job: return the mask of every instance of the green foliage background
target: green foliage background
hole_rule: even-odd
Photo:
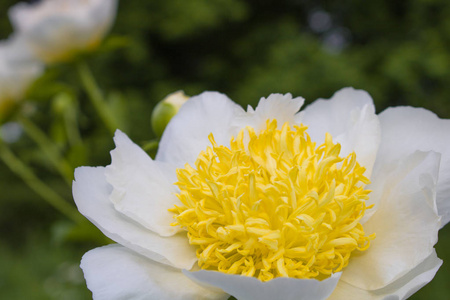
[[[206,90],[218,90],[243,105],[255,105],[260,97],[276,92],[305,97],[308,104],[317,98],[328,98],[338,89],[349,86],[366,90],[373,96],[378,113],[389,106],[406,105],[425,107],[443,118],[450,118],[450,2],[446,0],[372,1],[345,0],[341,1],[286,0],[280,1],[258,0],[163,0],[121,1],[116,22],[109,39],[105,43],[103,52],[87,57],[97,79],[104,90],[121,92],[109,94],[121,126],[135,142],[142,144],[154,137],[150,127],[150,115],[155,104],[169,93],[182,89],[190,96]],[[93,228],[77,228],[25,186],[5,165],[0,163],[0,299],[90,299],[78,266],[82,253],[105,242]],[[35,122],[49,134],[65,153],[73,167],[81,165],[106,165],[110,162],[109,152],[113,147],[111,135],[100,123],[89,105],[70,64],[50,68],[34,88],[32,95]],[[24,136],[11,147],[46,182],[73,204],[70,189],[58,176],[29,138]],[[450,295],[450,225],[439,234],[438,256],[445,261],[435,279],[410,299],[448,299]],[[54,98],[55,92],[68,89],[78,104],[70,108],[78,112],[84,145],[75,149],[68,147],[68,138],[61,130],[61,109]],[[7,16],[7,9],[17,1],[3,0],[0,4],[0,38],[5,39],[12,31]]]

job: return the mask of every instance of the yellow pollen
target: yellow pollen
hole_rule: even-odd
[[[360,221],[365,212],[369,191],[363,187],[370,182],[364,175],[365,168],[357,164],[355,152],[344,158],[339,157],[340,144],[334,144],[331,135],[327,133],[323,144],[317,147],[306,132],[307,126],[291,126],[287,123],[278,131],[276,120],[268,120],[266,129],[258,133],[249,127],[240,131],[236,138],[231,139],[230,148],[216,143],[212,134],[208,135],[212,146],[200,153],[193,168],[187,163],[183,169],[177,170],[179,192],[177,196],[183,205],[170,209],[175,215],[176,222],[172,224],[186,229],[190,244],[197,246],[198,265],[203,269],[255,277],[265,282],[277,277],[306,278],[324,279],[346,267],[353,251],[365,251],[375,235],[366,236]]]

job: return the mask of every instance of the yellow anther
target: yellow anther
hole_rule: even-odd
[[[367,208],[366,201],[370,192],[363,187],[370,182],[364,175],[365,168],[358,164],[355,152],[340,158],[340,145],[333,143],[331,135],[326,133],[324,143],[316,147],[306,132],[307,127],[285,124],[278,131],[276,120],[267,120],[266,129],[258,133],[252,128],[248,127],[231,140],[229,148],[216,143],[213,134],[208,135],[212,145],[200,153],[195,163],[195,168],[188,165],[177,171],[179,191],[177,195],[182,204],[171,209],[177,222],[172,224],[186,229],[190,243],[198,247],[197,252],[199,266],[204,269],[255,277],[265,281],[278,277],[307,278],[323,279],[346,267],[353,251],[365,251],[375,235],[366,236],[360,221]]]

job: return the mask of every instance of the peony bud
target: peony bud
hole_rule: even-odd
[[[151,123],[153,131],[158,137],[161,137],[163,133],[165,128],[174,115],[176,115],[180,108],[189,98],[189,97],[185,95],[183,91],[178,91],[168,95],[161,101],[156,105],[152,113],[151,119]]]

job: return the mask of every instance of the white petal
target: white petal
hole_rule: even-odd
[[[290,93],[284,95],[280,94],[272,94],[266,98],[261,98],[255,110],[253,110],[249,105],[247,112],[243,112],[237,117],[233,123],[237,130],[250,126],[257,132],[266,128],[266,121],[275,119],[277,120],[278,128],[281,128],[283,124],[287,122],[291,124],[295,124],[295,116],[300,109],[304,102],[304,98],[298,97],[293,99]],[[234,132],[236,135],[238,132]]]
[[[177,167],[174,164],[161,161],[154,160],[153,162],[159,169],[167,180],[168,182],[173,183],[177,182],[178,181],[176,171]],[[177,192],[179,192],[179,188],[177,186],[173,186]]]
[[[208,139],[208,134],[213,133],[216,142],[221,145],[229,145],[231,136],[230,126],[232,118],[243,109],[224,95],[216,92],[205,92],[197,96],[191,98],[181,107],[179,111],[171,120],[165,130],[161,140],[156,158],[156,160],[174,164],[177,167],[183,167],[187,163],[193,165],[200,152],[206,150],[207,146],[212,145]]]
[[[175,194],[177,191],[173,183],[166,178],[164,173],[159,167],[140,147],[135,144],[121,131],[117,130],[114,139],[116,147],[111,153],[112,163],[106,169],[105,175],[108,183],[112,185],[113,189],[110,198],[117,210],[151,230],[163,236],[169,236],[174,234],[180,230],[179,227],[169,225],[174,222],[173,215],[167,210],[173,207],[177,203],[181,204]]]
[[[450,200],[448,196],[450,193],[450,120],[439,119],[434,113],[421,108],[403,107],[396,108],[390,108],[384,111],[379,115],[383,134],[378,156],[377,161],[377,168],[384,168],[397,160],[410,154],[417,150],[426,151],[435,151],[442,154],[437,191],[437,205],[439,213],[442,217],[441,227],[450,221]]]
[[[340,280],[335,289],[331,295],[328,299],[329,300],[346,300],[353,299],[376,300],[380,300],[384,298],[383,296],[374,295],[372,292],[355,287],[347,283],[342,280]]]
[[[212,271],[204,271],[190,272],[183,270],[184,274],[197,282],[202,283],[208,286],[218,287],[229,294],[240,300],[251,300],[255,299],[262,300],[271,300],[275,299],[292,300],[308,300],[312,299],[316,300],[325,299],[331,294],[340,278],[341,273],[333,274],[330,278],[320,281],[312,279],[276,278],[267,282],[263,282],[253,277],[249,277],[238,275],[233,275]]]
[[[297,122],[302,123],[308,126],[308,133],[313,141],[323,143],[327,132],[332,135],[333,141],[341,144],[341,156],[345,156],[354,151],[357,156],[357,161],[366,168],[366,176],[370,177],[375,160],[380,140],[380,126],[371,97],[367,92],[350,88],[344,88],[334,94],[330,100],[318,99],[306,107],[297,117]]]
[[[349,284],[342,280],[338,284],[332,295],[330,296],[329,300],[365,299],[368,300],[395,300],[406,299],[416,292],[421,288],[431,281],[442,264],[442,262],[436,255],[435,250],[433,253],[415,268],[405,275],[384,288],[372,291],[363,290]]]
[[[189,245],[186,233],[180,233],[170,237],[162,237],[157,234],[150,231],[126,216],[116,211],[112,203],[108,198],[112,190],[111,185],[107,183],[105,176],[105,168],[101,167],[94,168],[90,167],[83,167],[75,169],[75,180],[73,184],[73,196],[79,211],[100,229],[105,235],[119,243],[139,253],[157,261],[180,268],[190,269],[197,260],[195,252],[195,248]]]
[[[381,180],[384,184],[380,184],[375,197],[381,197],[380,202],[375,214],[363,225],[367,234],[376,233],[376,238],[371,243],[369,249],[362,253],[352,256],[349,264],[341,278],[351,284],[362,289],[369,290],[379,289],[384,287],[403,276],[420,263],[434,251],[433,246],[437,241],[437,235],[440,225],[439,218],[434,205],[435,197],[435,187],[439,163],[439,154],[432,152],[416,152],[402,161],[398,162],[397,168],[386,174],[374,174],[374,180]]]
[[[227,299],[228,295],[201,287],[193,282],[181,273],[181,271],[155,262],[149,259],[139,255],[124,247],[116,244],[94,249],[86,253],[82,259],[81,264],[86,280],[88,288],[92,291],[94,299],[114,300],[125,299],[141,300],[148,299],[188,300],[197,299],[205,300],[210,299]]]

